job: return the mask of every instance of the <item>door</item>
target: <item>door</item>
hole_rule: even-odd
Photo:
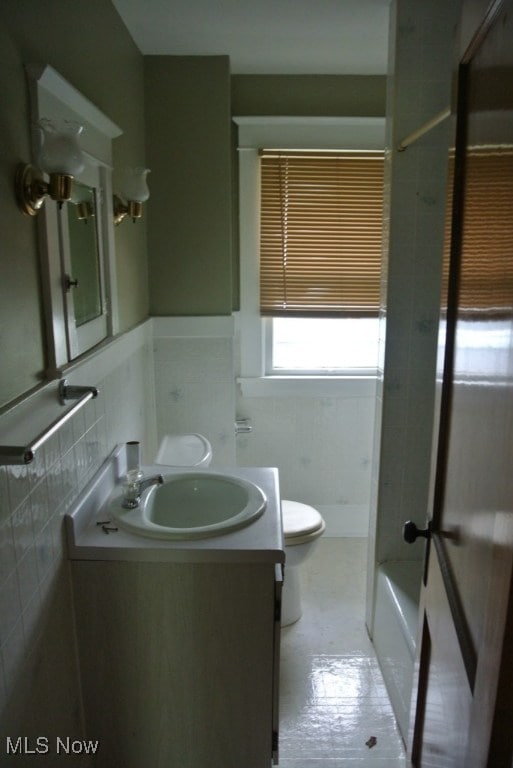
[[[446,307],[440,326],[446,334],[441,380],[441,410],[430,540],[426,544],[426,568],[421,597],[421,640],[418,653],[418,675],[412,700],[411,759],[415,768],[511,768],[513,751],[513,616],[512,595],[513,506],[513,0],[494,3],[464,57],[459,69],[457,142],[454,169],[452,236]]]

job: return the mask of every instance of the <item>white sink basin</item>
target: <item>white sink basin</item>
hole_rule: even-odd
[[[262,490],[250,481],[229,475],[195,471],[166,476],[164,485],[153,485],[143,493],[139,506],[131,510],[124,509],[122,505],[123,496],[119,496],[111,503],[111,513],[121,527],[142,536],[164,539],[192,539],[216,536],[247,526],[259,517],[266,508],[267,500]]]

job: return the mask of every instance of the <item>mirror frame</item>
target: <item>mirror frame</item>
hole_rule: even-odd
[[[49,65],[26,65],[29,88],[33,137],[33,155],[36,166],[39,147],[39,133],[37,127],[40,118],[75,120],[85,127],[79,143],[89,163],[98,166],[100,185],[97,196],[102,213],[98,218],[98,239],[104,262],[106,298],[108,308],[107,321],[107,339],[118,333],[119,327],[116,282],[115,247],[112,202],[112,140],[123,134],[121,129]],[[46,374],[48,379],[62,376],[64,369],[73,362],[68,351],[67,312],[64,288],[66,276],[60,230],[58,205],[48,196],[38,216],[38,232],[42,282],[47,350]]]

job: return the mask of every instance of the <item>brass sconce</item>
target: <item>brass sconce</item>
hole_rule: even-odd
[[[76,219],[87,224],[96,214],[95,208],[94,189],[87,185],[80,182],[74,182],[71,197],[68,203],[73,204],[74,212]]]
[[[43,119],[38,123],[41,143],[37,167],[30,164],[20,164],[17,169],[15,183],[18,205],[24,214],[34,216],[41,209],[47,194],[62,207],[62,203],[71,199],[73,178],[84,169],[84,159],[78,142],[78,138],[83,129],[81,125],[72,121],[62,121],[59,127],[51,120]],[[49,182],[45,181],[43,173],[49,174]]]
[[[95,216],[94,209],[91,203],[86,201],[76,203],[76,215],[78,220],[86,222]]]
[[[148,199],[150,195],[146,179],[149,169],[139,168],[126,168],[123,172],[123,177],[120,192],[120,196],[114,194],[113,201],[114,223],[117,227],[128,215],[135,223],[135,220],[142,217],[143,209],[143,203]]]

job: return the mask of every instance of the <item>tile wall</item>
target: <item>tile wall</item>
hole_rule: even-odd
[[[280,471],[281,497],[312,505],[320,511],[327,523],[327,535],[354,536],[366,536],[368,528],[375,396],[362,396],[298,397],[238,397],[237,416],[249,419],[253,431],[249,434],[242,434],[237,437],[237,464],[244,466],[277,466]]]
[[[403,138],[450,105],[455,25],[460,0],[419,3],[414,0],[395,0],[391,6],[391,26],[389,74],[387,102],[387,162],[385,199],[388,211],[382,313],[382,364],[377,400],[378,426],[375,437],[370,530],[370,552],[376,563],[391,560],[423,558],[423,545],[407,545],[402,540],[402,524],[411,518],[423,527],[426,519],[429,487],[442,255],[443,251],[446,197],[447,153],[454,127],[451,119],[447,119],[402,153],[396,147]],[[371,569],[369,582],[367,620],[372,625],[374,583]]]
[[[212,466],[236,466],[235,441],[235,391],[233,353],[233,340],[231,318],[194,318],[188,319],[154,318],[154,351],[157,431],[158,441],[167,433],[182,433],[197,432],[207,437],[212,444],[213,452]]]
[[[154,407],[151,326],[149,321],[121,337],[99,353],[66,374],[70,383],[99,386],[100,395],[90,401],[37,451],[33,463],[26,466],[0,466],[0,733],[3,748],[7,736],[82,737],[82,722],[79,682],[76,663],[71,592],[63,529],[63,516],[81,490],[116,444],[131,439],[141,440],[148,456],[155,451]],[[18,407],[15,414],[22,432],[28,428],[43,398],[58,387],[55,382]],[[0,440],[13,416],[7,414],[0,418]],[[50,752],[45,758],[45,766],[62,763],[62,758]]]
[[[350,396],[337,395],[330,397],[312,396],[246,397],[235,383],[239,352],[231,318],[154,318],[154,342],[157,427],[159,441],[166,432],[201,432],[213,445],[213,466],[276,466],[280,471],[281,496],[316,506],[327,519],[328,534],[367,536],[368,524],[375,395],[368,393],[368,387],[360,394],[353,389]],[[248,419],[252,433],[235,435],[235,418]]]

